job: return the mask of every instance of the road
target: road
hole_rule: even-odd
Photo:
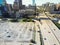
[[[40,45],[41,44],[40,39],[40,33],[37,31],[40,31],[39,27],[39,23],[38,25],[36,21],[35,25],[36,31],[36,35],[35,42],[36,40],[36,45]]]
[[[54,24],[51,20],[49,20],[47,16],[43,14],[44,15],[41,15],[39,16],[40,20],[40,22],[37,21],[37,24],[38,22],[41,30],[42,38],[44,45],[60,45],[60,31]]]

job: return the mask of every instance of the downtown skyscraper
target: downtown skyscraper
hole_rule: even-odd
[[[32,5],[35,6],[35,0],[32,0]]]
[[[15,0],[14,2],[17,6],[17,8],[18,6],[20,10],[22,7],[22,0]]]
[[[4,15],[2,14],[7,12],[6,4],[6,0],[0,0],[0,15]]]
[[[6,4],[6,0],[0,0],[0,5],[5,5]]]

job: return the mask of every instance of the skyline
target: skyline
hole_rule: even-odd
[[[35,1],[37,5],[41,5],[47,2],[54,3],[60,3],[60,0],[35,0]],[[22,0],[22,2],[25,6],[26,5],[32,4],[32,0]],[[5,0],[8,2],[6,3],[13,4],[14,0]]]

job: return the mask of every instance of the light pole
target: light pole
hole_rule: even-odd
[[[36,15],[36,2],[34,7],[35,9],[34,8],[35,11],[35,17]]]

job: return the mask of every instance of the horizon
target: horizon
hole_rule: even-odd
[[[48,2],[57,4],[60,3],[60,0],[56,1],[58,0],[35,0],[35,3],[39,6]],[[23,5],[27,5],[31,4],[32,6],[32,0],[24,0],[22,1]],[[6,0],[8,4],[13,4],[14,2],[14,0]]]

